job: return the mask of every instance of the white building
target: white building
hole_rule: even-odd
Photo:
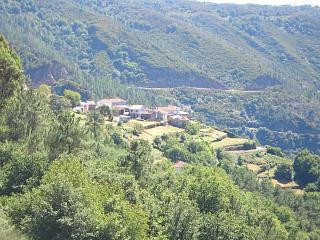
[[[141,114],[145,112],[145,107],[142,105],[132,105],[131,107],[130,105],[129,111],[130,117],[133,118],[141,118]]]

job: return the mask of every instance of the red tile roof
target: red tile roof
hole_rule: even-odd
[[[98,103],[102,103],[107,104],[112,103],[110,104],[115,103],[122,102],[126,102],[125,100],[118,98],[113,98],[111,99],[102,99],[98,101]]]
[[[160,112],[169,113],[179,110],[180,110],[180,108],[176,106],[172,105],[167,105],[169,106],[161,107],[157,107],[156,110]]]

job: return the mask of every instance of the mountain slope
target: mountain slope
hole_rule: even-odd
[[[43,82],[60,85],[66,80],[76,81],[91,92],[92,97],[120,96],[134,102],[150,105],[170,103],[190,105],[206,122],[233,129],[234,132],[251,136],[265,128],[270,132],[259,139],[263,143],[273,142],[277,134],[281,135],[289,131],[297,135],[298,144],[286,143],[286,137],[281,138],[281,146],[285,149],[294,149],[307,146],[312,151],[320,146],[319,140],[310,140],[307,145],[300,139],[306,139],[300,134],[309,134],[311,139],[319,139],[320,65],[320,29],[319,25],[320,9],[308,6],[294,7],[286,6],[278,7],[251,5],[236,5],[228,4],[220,5],[183,0],[158,0],[146,1],[140,0],[104,1],[74,0],[69,1],[59,0],[24,0],[18,1],[8,0],[0,3],[0,30],[13,45],[22,58],[25,69],[32,79],[33,85],[37,86]],[[183,87],[175,91],[145,90],[149,88],[176,88]],[[223,93],[209,90],[201,88],[218,89]],[[183,89],[185,85],[196,89]],[[133,86],[144,87],[138,89]]]
[[[318,56],[320,52],[319,42],[320,30],[316,23],[320,13],[319,9],[308,7],[291,7],[243,6],[206,4],[184,1],[121,1],[120,3],[112,1],[101,1],[97,3],[86,1],[56,1],[26,1],[25,5],[16,1],[10,1],[2,6],[2,32],[13,25],[18,25],[18,31],[30,31],[34,38],[50,47],[52,51],[63,50],[70,60],[77,62],[81,69],[98,75],[105,74],[116,77],[121,81],[146,86],[160,87],[169,86],[186,86],[221,88],[248,88],[254,83],[261,88],[281,84],[293,85],[301,82],[308,87],[313,87],[314,81],[319,81],[320,60]],[[27,20],[24,24],[19,21],[23,18]],[[261,76],[265,80],[260,83]]]

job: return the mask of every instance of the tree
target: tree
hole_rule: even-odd
[[[188,122],[185,127],[186,132],[191,135],[196,135],[198,133],[199,129],[199,127],[196,123]]]
[[[223,173],[221,169],[213,168],[213,169],[201,167],[195,167],[191,168],[188,168],[188,171],[192,173],[189,180],[189,193],[190,197],[194,199],[201,213],[215,212],[220,210],[227,209],[231,208],[231,203],[230,199],[235,197],[237,193],[234,188],[230,179]]]
[[[61,239],[90,239],[94,240],[105,239],[146,239],[146,230],[147,226],[145,212],[138,206],[131,206],[118,191],[117,195],[113,187],[99,184],[92,180],[78,159],[74,157],[64,155],[54,162],[44,177],[40,186],[10,202],[10,209],[9,213],[15,224],[18,226],[33,239],[37,240],[46,239],[50,240]]]
[[[52,94],[51,90],[51,87],[45,84],[41,84],[38,89],[39,94],[46,98],[50,98],[48,97]]]
[[[72,113],[66,111],[62,111],[64,112],[59,113],[54,123],[52,124],[51,129],[52,129],[51,134],[49,138],[49,145],[50,149],[51,157],[54,158],[58,156],[62,153],[66,153],[70,154],[81,147],[82,139],[83,141],[84,132],[80,125],[80,118],[77,117]]]
[[[126,168],[134,175],[136,179],[140,179],[142,176],[146,176],[149,172],[152,167],[153,163],[153,159],[151,155],[151,147],[147,141],[143,140],[134,140],[131,144],[130,146],[129,153],[122,162],[121,165],[122,166]]]
[[[72,106],[73,107],[77,106],[80,102],[81,100],[81,96],[79,92],[77,92],[70,90],[65,89],[64,92],[64,94],[65,98],[69,100]]]
[[[62,96],[59,96],[55,94],[53,94],[50,98],[49,104],[54,113],[58,114],[58,113],[66,110],[70,108],[71,108],[71,104],[69,100]]]
[[[267,148],[267,153],[269,153],[269,154],[281,157],[284,157],[284,153],[282,152],[281,148],[277,147],[273,147],[269,146]]]
[[[320,156],[318,155],[311,154],[310,152],[306,151],[302,151],[295,158],[293,167],[295,172],[295,179],[300,185],[305,186],[310,183],[316,183],[320,178]]]
[[[111,108],[110,110],[109,106],[103,105],[99,107],[99,113],[103,116],[107,118],[107,119],[112,121],[112,117]]]
[[[27,240],[27,238],[19,233],[11,222],[8,216],[5,215],[5,212],[2,206],[0,204],[0,239],[3,240]]]
[[[215,214],[210,213],[203,215],[201,223],[199,240],[205,240],[209,239],[224,240],[230,239],[245,240],[255,239],[255,229],[247,225],[245,221],[241,216],[237,216],[230,212],[219,212]]]
[[[99,135],[101,134],[104,121],[104,119],[102,115],[99,112],[95,111],[94,112],[90,112],[87,116],[86,125],[88,127],[89,131],[93,133],[95,141],[96,140],[97,140]]]
[[[204,142],[196,141],[192,141],[188,144],[188,148],[189,152],[193,153],[194,154],[198,153],[207,149],[207,147]]]
[[[190,240],[197,239],[198,234],[199,234],[198,230],[199,226],[199,219],[200,215],[198,210],[192,201],[185,195],[181,194],[182,195],[176,196],[170,202],[168,207],[165,213],[165,217],[167,221],[166,226],[166,232],[169,240],[174,240],[179,239]]]
[[[292,180],[293,174],[292,166],[290,164],[286,163],[282,163],[276,167],[275,175],[276,179],[286,181],[288,182]]]
[[[8,44],[2,35],[0,35],[0,111],[5,105],[5,104],[9,98],[22,91],[25,79],[19,57],[16,54],[12,49],[10,49]]]
[[[186,149],[182,146],[172,146],[172,147],[166,150],[165,152],[165,156],[173,161],[189,161],[190,159],[190,154],[187,149]]]
[[[9,102],[11,106],[6,106],[3,112],[3,123],[7,128],[4,138],[8,140],[17,141],[26,141],[29,146],[29,151],[43,150],[46,146],[45,146],[49,133],[49,126],[52,122],[53,118],[52,113],[43,98],[35,90],[29,90],[22,93],[17,97],[11,98]]]
[[[24,145],[20,145],[7,143],[0,145],[0,154],[4,157],[5,161],[1,164],[2,166],[0,170],[0,192],[3,194],[20,193],[24,190],[30,189],[38,185],[41,178],[47,169],[49,164],[48,159],[46,153],[37,152],[35,153],[28,153],[26,148]]]

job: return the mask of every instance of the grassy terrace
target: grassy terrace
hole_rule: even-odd
[[[211,146],[215,149],[228,147],[240,145],[244,144],[248,142],[250,142],[251,141],[247,139],[237,138],[224,138],[223,140],[216,142],[211,143]]]
[[[159,123],[155,121],[145,121],[134,119],[131,120],[127,123],[124,124],[124,127],[127,128],[133,128],[138,125],[140,125],[145,128],[146,127],[151,126]]]
[[[203,139],[208,141],[209,142],[210,142],[226,138],[227,137],[227,133],[217,130],[213,128],[204,128],[199,130],[199,134],[201,135]]]

